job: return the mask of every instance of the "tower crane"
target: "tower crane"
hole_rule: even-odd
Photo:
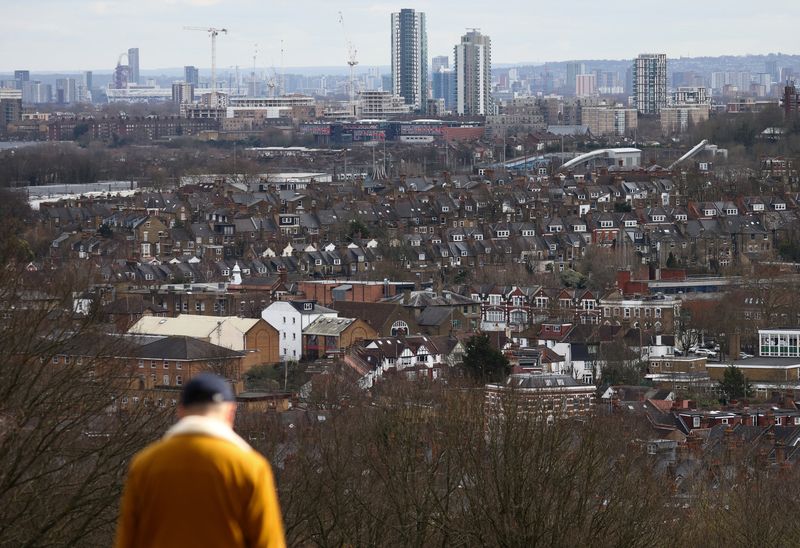
[[[349,67],[349,96],[351,108],[354,103],[355,93],[355,88],[354,67],[358,64],[357,57],[357,50],[352,42],[348,38],[342,12],[340,10],[339,15],[339,22],[341,26],[347,50],[347,63]]]
[[[211,83],[212,93],[216,93],[216,37],[221,33],[227,34],[228,30],[224,28],[204,27],[184,26],[183,30],[200,31],[207,32],[211,39]]]

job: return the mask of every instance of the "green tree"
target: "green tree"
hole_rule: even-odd
[[[463,360],[464,368],[470,375],[481,383],[494,382],[502,382],[511,371],[511,367],[506,357],[498,350],[491,346],[488,334],[479,334],[470,338],[467,343]]]
[[[350,221],[348,228],[347,237],[348,241],[352,241],[355,237],[368,238],[370,235],[369,230],[367,226],[359,219],[354,219]]]
[[[750,386],[743,372],[737,367],[731,365],[725,369],[723,379],[719,382],[721,391],[725,394],[726,398],[730,399],[743,398],[748,396],[750,392]]]

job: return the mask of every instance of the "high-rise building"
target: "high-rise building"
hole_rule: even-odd
[[[198,87],[199,83],[199,70],[194,66],[184,66],[184,81],[197,87]]]
[[[481,34],[476,28],[466,33],[461,39],[461,43],[455,46],[454,66],[456,83],[456,112],[461,115],[485,115],[494,113],[491,92],[491,39],[487,36]]]
[[[5,131],[7,124],[21,120],[22,112],[22,94],[20,90],[4,88],[0,90],[0,131]]]
[[[578,97],[582,97],[591,96],[596,94],[596,74],[580,74],[576,76],[575,95]]]
[[[77,87],[77,81],[73,78],[62,78],[56,80],[56,102],[60,104],[68,104],[78,102]]]
[[[24,82],[30,81],[30,70],[14,70],[14,79],[16,84],[16,88],[21,90]]]
[[[192,103],[194,100],[194,85],[187,82],[174,82],[172,85],[172,101],[177,104]]]
[[[432,73],[436,73],[440,68],[449,69],[449,56],[437,56],[432,58],[431,69]]]
[[[454,70],[445,67],[441,67],[432,74],[432,95],[434,99],[443,99],[445,110],[452,110],[455,102],[455,74]]]
[[[586,66],[584,63],[576,62],[569,62],[566,66],[566,89],[567,93],[574,93],[576,89],[576,81],[578,75],[582,75],[586,73]]]
[[[22,92],[22,102],[28,104],[39,104],[52,102],[52,89],[50,84],[44,84],[39,81],[29,81],[23,83]]]
[[[391,14],[391,27],[392,31],[391,48],[392,91],[394,95],[402,96],[407,104],[413,105],[415,110],[424,109],[427,96],[428,83],[427,38],[425,13],[403,8],[400,12]]]
[[[129,75],[129,83],[136,84],[140,83],[139,51],[138,48],[129,48],[127,56],[128,57]]]
[[[666,54],[640,54],[635,60],[633,66],[633,93],[637,110],[641,113],[650,115],[659,113],[667,104],[667,63]]]

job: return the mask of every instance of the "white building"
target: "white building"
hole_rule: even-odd
[[[403,97],[406,103],[413,106],[415,110],[423,109],[427,98],[428,82],[426,17],[424,13],[409,9],[403,9],[399,12],[391,14],[391,55],[392,91],[394,95]]]
[[[380,118],[393,115],[400,115],[412,112],[412,106],[405,103],[404,98],[385,91],[364,91],[359,94],[357,109],[357,116],[367,118]]]
[[[456,86],[456,112],[460,115],[483,115],[494,114],[491,92],[491,39],[474,29],[462,36],[461,43],[455,46],[454,50]]]
[[[633,87],[635,104],[639,112],[643,114],[657,114],[667,105],[667,61],[666,54],[641,54],[634,60],[633,73]]]
[[[279,331],[279,355],[282,361],[298,361],[302,356],[302,334],[304,329],[320,317],[333,318],[338,318],[338,312],[318,305],[313,301],[276,301],[262,311],[262,318]]]

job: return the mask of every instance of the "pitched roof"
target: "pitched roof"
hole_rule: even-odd
[[[143,345],[136,352],[137,357],[145,359],[180,360],[187,360],[191,361],[213,359],[230,359],[244,356],[242,352],[235,351],[193,337],[181,336],[167,336]]]

